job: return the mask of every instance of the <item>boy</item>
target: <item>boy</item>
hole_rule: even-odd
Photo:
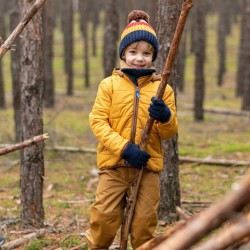
[[[158,44],[155,32],[148,23],[149,17],[144,11],[135,10],[129,14],[128,19],[129,23],[122,32],[119,53],[121,60],[120,69],[115,69],[110,77],[106,78],[100,83],[96,99],[89,117],[91,129],[99,142],[97,149],[97,161],[99,169],[99,181],[96,193],[96,200],[91,209],[90,228],[86,233],[89,249],[108,249],[112,243],[117,231],[121,225],[126,201],[126,193],[136,171],[144,167],[137,200],[130,232],[132,248],[136,248],[154,237],[154,232],[157,225],[157,211],[160,199],[159,174],[163,167],[161,140],[172,137],[177,131],[178,127],[176,114],[174,94],[171,87],[167,86],[163,99],[156,99],[152,96],[156,94],[160,81],[160,76],[156,75],[152,63],[157,58]],[[144,128],[149,115],[157,121],[153,126],[146,152],[139,149],[138,145],[140,141],[142,129]]]

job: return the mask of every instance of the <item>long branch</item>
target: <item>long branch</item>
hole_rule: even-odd
[[[0,150],[0,155],[2,155],[18,150],[23,148],[37,143],[45,140],[49,138],[48,134],[41,134],[43,135],[39,135],[32,138],[16,144],[2,148]]]
[[[193,5],[192,0],[185,0],[182,6],[182,9],[173,38],[167,59],[163,70],[161,82],[159,86],[156,94],[156,98],[159,99],[163,97],[170,75],[170,72],[177,53],[178,48],[187,18],[190,10]],[[121,231],[121,238],[120,249],[123,250],[127,249],[128,237],[133,216],[134,210],[136,203],[136,199],[143,171],[143,169],[137,172],[133,181],[129,189],[128,197],[126,207],[124,218]],[[154,118],[150,117],[147,122],[145,128],[142,132],[141,140],[139,145],[142,150],[146,149],[151,131],[154,123]]]
[[[216,234],[206,241],[195,247],[191,249],[193,250],[209,250],[211,249],[216,250],[220,250],[225,249],[230,246],[246,237],[250,235],[250,213],[249,211],[247,215],[239,215],[239,218],[231,225],[227,227],[220,232]]]
[[[221,201],[213,206],[202,212],[192,217],[184,227],[179,230],[168,239],[157,246],[158,247],[152,248],[155,250],[164,250],[166,249],[171,250],[190,249],[188,248],[197,242],[214,229],[218,228],[223,223],[239,212],[243,210],[245,206],[250,203],[250,173],[244,177],[242,181],[234,185],[234,190],[226,195]]]
[[[8,50],[10,50],[15,40],[20,34],[28,23],[41,7],[45,2],[47,0],[37,0],[34,4],[28,11],[16,27],[6,41],[1,45],[0,50],[0,59],[5,55]]]

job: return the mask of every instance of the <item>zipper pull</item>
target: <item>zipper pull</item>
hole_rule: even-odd
[[[137,98],[140,98],[140,93],[138,89],[136,89],[136,94]]]

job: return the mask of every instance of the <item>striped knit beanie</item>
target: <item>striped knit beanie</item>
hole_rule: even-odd
[[[119,48],[119,55],[121,59],[124,51],[126,47],[135,42],[140,41],[145,41],[151,44],[154,50],[153,58],[153,62],[156,59],[158,51],[158,42],[155,31],[154,30],[148,23],[149,19],[149,15],[145,12],[141,10],[133,10],[128,16],[128,24],[123,31],[121,35],[121,40]]]

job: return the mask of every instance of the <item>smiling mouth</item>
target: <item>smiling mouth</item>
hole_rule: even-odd
[[[144,65],[134,65],[134,67],[139,68],[144,68],[146,66]]]

